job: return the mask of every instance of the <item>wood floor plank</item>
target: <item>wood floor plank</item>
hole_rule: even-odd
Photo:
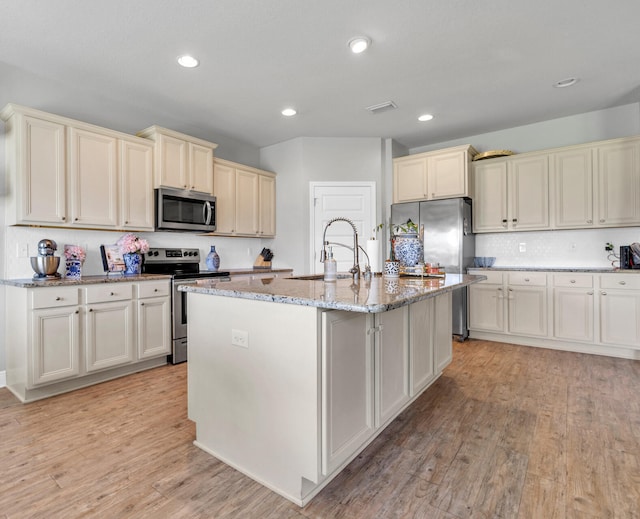
[[[572,519],[637,518],[640,493],[640,362],[473,340],[454,344],[454,360],[441,377],[304,508],[300,508],[193,446],[195,427],[186,417],[186,365],[165,366],[23,406],[7,389],[0,389],[0,519],[153,518],[330,519],[411,518],[460,519],[486,517]]]

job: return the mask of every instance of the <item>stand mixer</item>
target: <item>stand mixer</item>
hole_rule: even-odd
[[[38,256],[30,257],[31,266],[35,273],[33,277],[34,280],[43,280],[60,278],[62,276],[57,271],[60,261],[60,257],[53,255],[57,249],[57,245],[55,241],[48,239],[43,239],[38,242]]]

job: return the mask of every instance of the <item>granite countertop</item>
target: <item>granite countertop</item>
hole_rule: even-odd
[[[24,279],[4,279],[0,280],[0,284],[9,285],[24,288],[37,288],[61,286],[87,285],[91,284],[148,281],[153,280],[170,280],[171,276],[167,275],[153,274],[127,275],[112,275],[103,275],[83,276],[79,279],[68,279],[63,277],[55,279],[35,280],[30,278]]]
[[[250,267],[248,268],[233,268],[229,269],[223,268],[219,269],[222,271],[228,272],[232,275],[254,274],[269,273],[274,273],[291,272],[294,270],[291,268],[256,268]]]
[[[553,272],[564,272],[587,273],[640,273],[640,269],[621,269],[610,267],[537,267],[515,266],[495,266],[490,268],[470,267],[467,271],[508,271]]]
[[[313,280],[274,278],[255,280],[249,283],[237,281],[203,280],[183,284],[179,286],[180,291],[273,302],[368,313],[384,312],[466,286],[487,279],[481,275],[468,275],[448,274],[443,278],[434,278],[406,277],[396,278],[374,277],[368,282],[361,278],[359,284],[353,284],[351,277],[343,277],[335,282],[325,282],[321,279]]]

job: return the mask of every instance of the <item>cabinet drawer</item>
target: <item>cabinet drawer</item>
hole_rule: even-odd
[[[169,281],[158,281],[156,282],[147,282],[138,284],[138,298],[163,297],[169,295]]]
[[[554,274],[553,279],[554,286],[561,287],[572,287],[589,288],[593,286],[593,276],[589,275],[565,274]]]
[[[499,272],[487,270],[470,269],[469,272],[470,275],[479,275],[486,276],[487,279],[485,281],[481,281],[480,283],[491,284],[503,284],[503,272]]]
[[[86,303],[90,304],[95,303],[132,299],[133,295],[133,285],[129,283],[108,283],[106,284],[94,285],[86,287]]]
[[[640,272],[637,274],[624,274],[602,275],[600,278],[600,284],[601,288],[618,289],[640,289]]]
[[[34,309],[58,307],[77,305],[79,301],[79,289],[76,287],[50,287],[52,288],[34,289],[32,292],[32,308]]]
[[[508,284],[511,285],[536,286],[546,286],[546,274],[538,272],[513,272],[508,274]]]

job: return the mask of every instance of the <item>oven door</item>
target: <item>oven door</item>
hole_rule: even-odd
[[[214,196],[190,191],[167,188],[158,188],[156,192],[156,207],[155,230],[161,230],[211,232],[216,230],[216,200]]]

